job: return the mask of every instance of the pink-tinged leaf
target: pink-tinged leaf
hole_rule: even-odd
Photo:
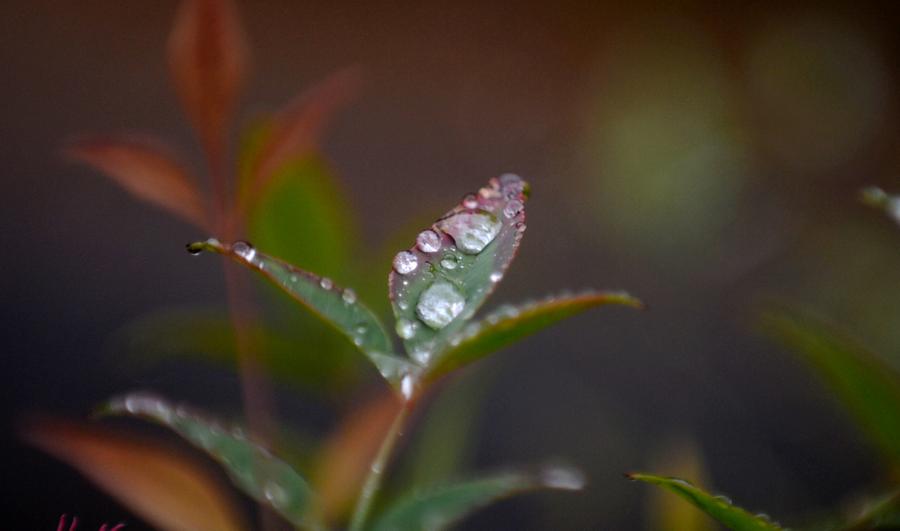
[[[309,155],[317,148],[324,130],[329,124],[334,114],[339,111],[356,97],[360,83],[360,76],[358,68],[348,68],[337,72],[299,95],[273,117],[270,129],[256,157],[249,183],[250,189],[247,199],[252,200],[263,191],[272,178],[284,165]]]
[[[578,314],[591,308],[612,304],[639,308],[643,307],[641,302],[628,294],[620,292],[587,292],[579,295],[569,296],[549,297],[543,301],[517,306],[505,305],[478,322],[471,323],[449,339],[449,348],[434,359],[425,376],[427,380],[433,381],[450,372],[487,356],[529,335],[537,332],[559,321]]]
[[[97,426],[45,420],[31,423],[22,430],[22,437],[33,445],[77,469],[98,486],[157,528],[172,531],[235,531],[249,529],[234,498],[209,471],[184,455],[168,447],[137,440]]]
[[[359,493],[359,487],[365,479],[380,446],[403,405],[394,394],[386,394],[364,404],[345,418],[337,429],[325,442],[316,460],[316,471],[314,477],[314,487],[319,496],[320,508],[325,523],[335,522],[346,513],[354,499]]]
[[[248,58],[248,49],[244,32],[234,2],[230,0],[184,0],[178,10],[168,45],[169,67],[173,82],[187,114],[205,146],[212,156],[221,156],[228,125],[244,81]]]
[[[208,221],[195,180],[188,170],[172,155],[171,151],[158,141],[134,137],[89,136],[78,139],[67,146],[64,152],[71,158],[93,167],[112,179],[136,197],[165,209],[203,229],[208,229]]]
[[[515,255],[525,229],[525,203],[529,190],[528,184],[516,175],[507,174],[492,180],[476,194],[468,194],[461,203],[419,234],[413,247],[396,255],[389,279],[390,296],[397,321],[396,329],[411,357],[425,367],[447,347],[447,340],[456,334],[475,313],[502,278]]]

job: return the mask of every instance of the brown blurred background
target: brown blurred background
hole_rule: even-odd
[[[472,368],[449,386],[484,387],[469,439],[471,470],[561,460],[585,469],[591,484],[582,495],[540,494],[501,503],[466,522],[465,529],[650,529],[648,490],[621,479],[621,472],[655,467],[679,441],[689,440],[702,458],[707,482],[746,506],[784,519],[833,506],[877,475],[874,454],[817,380],[786,351],[754,330],[754,301],[771,294],[812,304],[900,364],[900,233],[889,221],[857,204],[856,190],[867,183],[900,190],[900,22],[894,2],[783,3],[641,2],[627,9],[603,3],[357,3],[260,1],[238,2],[253,48],[254,69],[241,115],[277,108],[300,89],[349,64],[362,67],[362,95],[332,126],[323,144],[374,249],[424,213],[437,215],[491,176],[514,170],[533,184],[528,233],[517,262],[492,301],[517,301],[566,288],[626,288],[652,307],[643,314],[609,310],[582,315]],[[147,130],[171,140],[199,166],[200,154],[168,83],[163,49],[176,3],[98,0],[79,2],[4,2],[0,8],[3,193],[0,240],[3,347],[2,386],[4,431],[24,412],[46,411],[82,417],[109,394],[145,387],[219,411],[237,411],[238,381],[231,372],[199,364],[171,362],[139,370],[122,359],[110,338],[133,320],[162,307],[223,301],[217,260],[189,258],[182,245],[205,235],[128,196],[97,173],[62,162],[58,149],[71,135],[86,131]],[[118,519],[139,530],[141,523],[70,469],[8,438],[2,445],[3,497],[14,505],[0,519],[6,529],[53,529],[61,513],[80,514],[87,528]],[[285,422],[323,432],[334,423],[333,410],[311,393],[278,388],[279,412]],[[387,277],[387,262],[369,266]]]

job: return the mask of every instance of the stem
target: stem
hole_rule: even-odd
[[[349,531],[362,531],[367,521],[373,503],[381,487],[386,467],[394,450],[398,438],[401,434],[409,409],[409,403],[405,402],[401,408],[387,433],[373,461],[355,506],[349,527]]]

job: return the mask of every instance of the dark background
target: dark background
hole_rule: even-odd
[[[622,480],[621,472],[656,467],[672,448],[686,444],[702,457],[707,482],[750,509],[763,509],[783,520],[832,507],[878,478],[876,455],[816,378],[787,351],[754,329],[755,302],[770,295],[799,299],[839,322],[900,366],[900,234],[889,220],[857,204],[856,190],[867,183],[900,188],[899,18],[890,3],[638,3],[629,9],[601,3],[397,3],[285,2],[239,2],[253,49],[254,68],[242,116],[277,107],[302,88],[344,66],[360,65],[365,80],[360,99],[333,123],[324,145],[374,248],[423,211],[438,214],[490,177],[512,170],[532,182],[529,227],[519,258],[492,301],[519,301],[569,287],[628,288],[652,308],[641,314],[614,309],[588,313],[524,342],[461,376],[487,385],[473,430],[471,469],[560,460],[581,466],[591,479],[584,494],[533,494],[484,511],[462,527],[485,529],[650,529],[648,489]],[[194,364],[169,364],[139,372],[118,357],[109,337],[146,312],[180,304],[223,301],[217,259],[192,260],[182,249],[185,242],[205,235],[134,199],[94,172],[63,162],[58,150],[66,139],[82,131],[148,130],[170,140],[199,165],[199,152],[168,83],[164,48],[176,2],[98,1],[78,2],[3,2],[0,8],[2,211],[0,284],[2,336],[3,498],[7,502],[0,528],[54,529],[60,513],[81,514],[87,530],[107,521],[140,522],[64,465],[14,441],[14,420],[31,411],[82,417],[108,395],[136,388],[155,389],[219,412],[237,408],[238,383],[231,373]],[[332,421],[302,393],[279,389],[279,406],[289,423],[327,428]],[[387,275],[388,263],[370,267]]]

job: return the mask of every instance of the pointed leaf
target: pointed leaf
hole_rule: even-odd
[[[880,447],[884,454],[896,464],[900,464],[900,375],[891,367],[853,341],[841,335],[825,322],[808,314],[784,308],[767,312],[763,317],[763,323],[766,328],[809,363],[834,390],[845,406],[867,432],[871,440]]]
[[[269,506],[294,525],[313,527],[318,527],[312,519],[313,493],[306,481],[290,466],[274,456],[267,450],[250,441],[240,428],[226,430],[216,423],[204,419],[182,406],[176,407],[157,397],[141,393],[134,393],[111,401],[102,409],[100,413],[136,416],[150,420],[171,429],[182,437],[220,462],[236,485],[255,500]]]
[[[341,516],[346,514],[366,477],[379,448],[403,405],[394,394],[388,393],[367,402],[347,416],[323,445],[316,459],[316,469],[314,477],[315,490],[319,494],[321,514],[326,522],[335,522]]]
[[[436,531],[447,528],[475,511],[501,499],[523,492],[544,488],[567,490],[580,490],[585,482],[579,472],[564,468],[555,467],[547,469],[538,475],[519,473],[503,473],[481,479],[445,485],[417,491],[403,496],[387,507],[371,529],[377,531],[422,530]]]
[[[415,367],[404,359],[392,354],[391,341],[379,319],[359,301],[352,290],[338,288],[330,279],[317,276],[278,259],[263,254],[245,242],[236,242],[232,244],[224,244],[212,239],[204,242],[198,242],[188,245],[189,252],[211,251],[225,255],[265,276],[268,280],[302,303],[352,341],[370,360],[386,380],[396,387],[401,385],[404,377],[416,371]]]
[[[144,138],[122,136],[118,137],[91,136],[78,139],[67,146],[65,150],[66,156],[93,167],[112,179],[129,192],[138,198],[165,209],[200,228],[209,228],[200,193],[196,187],[196,182],[187,169],[172,155],[170,150],[157,141]]]
[[[227,126],[244,80],[248,54],[246,39],[236,8],[232,0],[183,0],[179,7],[168,43],[168,58],[171,77],[187,114],[207,150],[218,156],[222,155]]]
[[[610,304],[618,304],[638,308],[642,308],[642,303],[628,294],[619,292],[588,292],[575,296],[551,297],[543,301],[518,307],[505,305],[481,321],[468,325],[449,339],[449,349],[438,356],[428,370],[426,379],[434,380],[452,371],[482,358],[531,334],[562,320],[594,307]]]
[[[680,496],[706,513],[713,518],[733,531],[770,531],[783,529],[777,524],[764,515],[754,515],[739,507],[734,505],[725,496],[714,496],[681,479],[657,476],[639,473],[626,474],[629,479],[658,485],[671,491]]]
[[[156,528],[171,531],[235,531],[249,528],[237,508],[237,501],[210,472],[192,460],[168,447],[139,440],[96,426],[46,420],[31,423],[22,429],[22,437],[33,445],[74,467],[105,491],[128,507]]]
[[[328,125],[334,114],[355,98],[359,88],[360,76],[357,68],[348,68],[337,72],[302,93],[274,116],[271,127],[254,161],[249,184],[251,198],[264,190],[268,184],[284,165],[292,161],[307,157],[316,149],[324,129]]]
[[[418,236],[416,245],[396,255],[389,279],[390,295],[397,322],[397,331],[405,341],[406,349],[415,360],[424,365],[445,349],[447,339],[456,333],[475,313],[502,277],[515,254],[525,228],[524,204],[529,190],[527,183],[515,175],[507,174],[491,180],[479,193],[466,196],[463,201]]]

